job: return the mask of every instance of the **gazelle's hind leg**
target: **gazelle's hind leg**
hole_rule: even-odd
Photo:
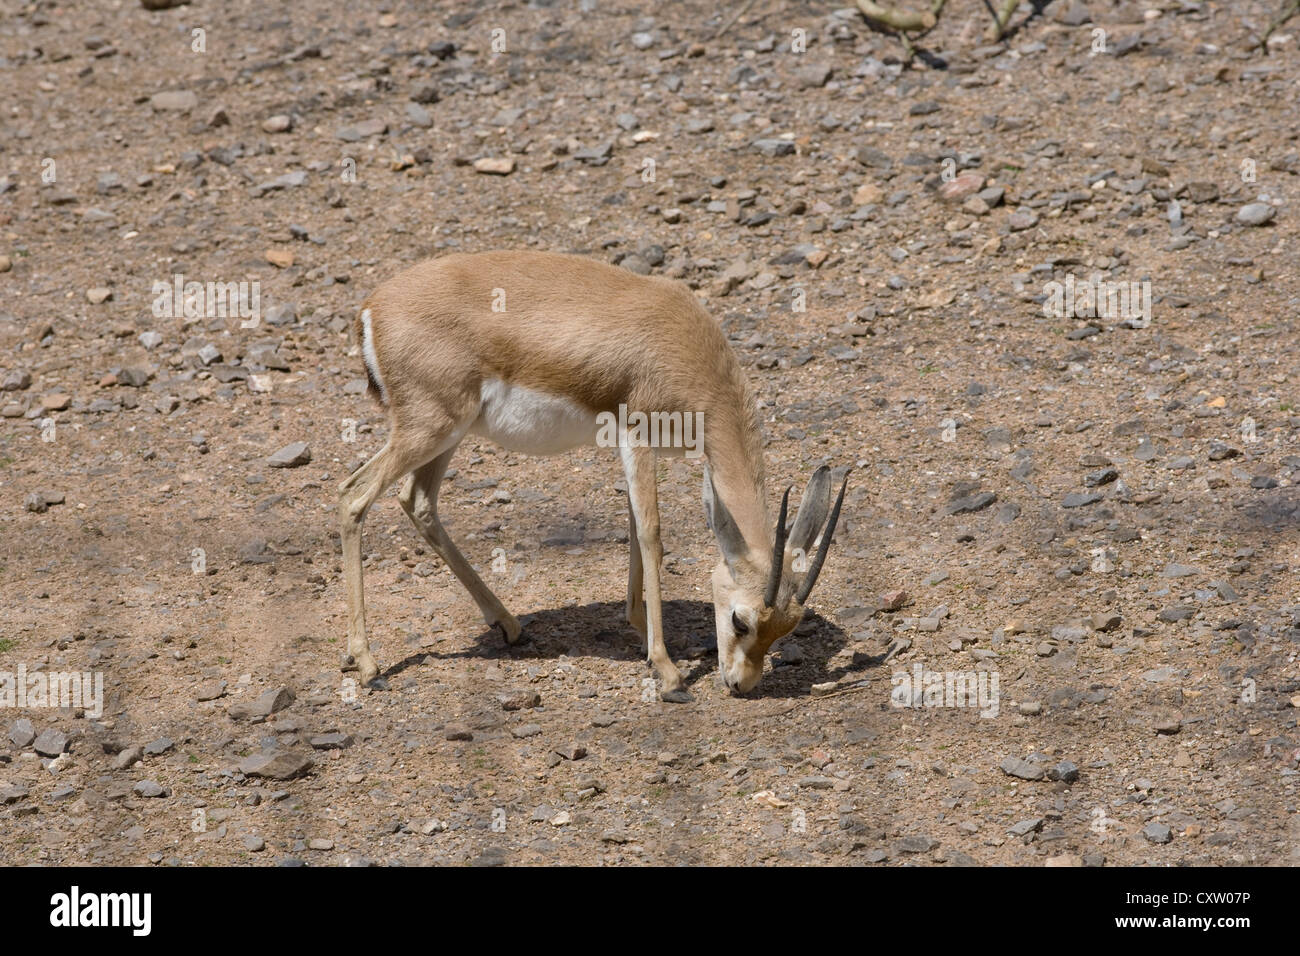
[[[362,529],[366,513],[378,497],[399,478],[459,443],[464,432],[449,415],[431,428],[403,430],[395,423],[388,442],[377,454],[340,485],[339,509],[340,531],[348,612],[348,649],[344,664],[345,669],[356,669],[364,686],[379,674],[368,645],[365,618],[362,558]]]
[[[628,622],[640,636],[643,646],[647,646],[647,624],[646,611],[643,595],[643,569],[634,511],[629,495],[628,504],[629,547],[629,562],[626,609],[626,618]]]
[[[510,645],[517,643],[521,632],[520,624],[478,575],[461,553],[438,519],[437,508],[439,487],[454,451],[454,446],[419,468],[407,477],[399,494],[399,501],[419,532],[465,587],[480,609],[488,625],[499,627]]]

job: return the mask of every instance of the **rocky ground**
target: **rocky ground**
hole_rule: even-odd
[[[5,4],[0,24],[0,589],[0,671],[102,673],[104,709],[0,709],[0,859],[14,864],[681,863],[1123,865],[1300,863],[1297,707],[1300,703],[1300,417],[1297,369],[1300,19],[1254,50],[1276,2],[1052,2],[1000,44],[988,45],[984,4],[954,0],[909,65],[901,43],[833,4],[757,1],[719,36],[739,4],[610,2],[295,4],[203,0],[165,11],[79,1]],[[623,611],[627,514],[618,464],[606,449],[533,460],[467,441],[444,488],[442,515],[466,552],[525,625],[531,642],[508,650],[387,495],[366,522],[367,595],[383,689],[360,689],[338,668],[346,627],[334,508],[337,483],[382,444],[386,422],[367,396],[349,322],[368,290],[406,264],[441,252],[505,247],[575,251],[693,286],[734,342],[763,406],[771,494],[823,463],[856,464],[839,533],[808,618],[780,647],[754,696],[734,700],[717,685],[708,574],[717,556],[702,516],[697,463],[662,464],[669,647],[690,677],[694,704],[657,702]],[[1150,284],[1150,321],[1044,314],[1055,286],[1091,277]],[[257,282],[259,322],[154,307],[176,274],[190,282]],[[910,696],[904,682],[920,670],[997,678],[997,713]]]

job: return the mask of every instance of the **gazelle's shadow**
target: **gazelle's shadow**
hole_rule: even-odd
[[[482,629],[466,649],[451,651],[429,650],[413,654],[382,672],[386,679],[424,662],[463,658],[488,659],[554,658],[564,654],[572,658],[599,657],[628,663],[629,675],[649,676],[639,636],[626,621],[623,602],[596,602],[583,605],[541,610],[519,616],[524,638],[518,645],[508,646],[497,628]],[[874,666],[879,660],[859,651],[831,666],[831,661],[850,640],[846,631],[819,614],[809,613],[795,633],[778,642],[769,655],[774,664],[747,699],[806,697],[814,684],[838,680]],[[717,672],[717,653],[713,605],[704,601],[672,600],[663,603],[663,619],[668,651],[679,666],[689,687]],[[783,663],[782,647],[797,644],[802,654],[797,663]]]

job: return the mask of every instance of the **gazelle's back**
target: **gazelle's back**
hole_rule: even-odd
[[[542,252],[520,251],[449,255],[419,263],[383,283],[363,304],[359,339],[364,340],[368,329],[379,376],[385,383],[432,383],[452,377],[494,379],[550,393],[571,395],[593,410],[613,410],[620,402],[633,406],[653,400],[660,405],[697,405],[719,386],[729,394],[742,376],[719,328],[688,288],[675,281],[643,276],[581,256]]]

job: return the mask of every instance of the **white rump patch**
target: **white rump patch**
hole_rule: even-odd
[[[489,438],[506,449],[524,454],[541,455],[557,454],[579,446],[594,444],[597,429],[596,414],[572,400],[494,379],[487,379],[482,382],[480,412],[470,431]]]
[[[373,340],[371,311],[365,308],[360,315],[363,327],[362,344],[362,350],[364,363],[372,379],[379,389],[381,402],[387,405],[387,391],[380,373]]]

